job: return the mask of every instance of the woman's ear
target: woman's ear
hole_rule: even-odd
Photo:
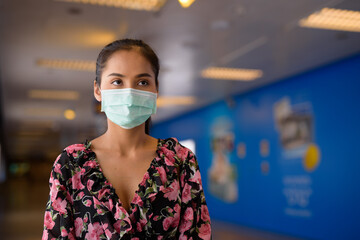
[[[99,84],[95,81],[97,80],[94,80],[94,97],[95,97],[97,101],[101,102],[101,92]]]

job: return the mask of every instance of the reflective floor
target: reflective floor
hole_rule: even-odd
[[[0,240],[37,240],[41,239],[43,223],[43,215],[48,195],[48,187],[47,180],[36,179],[18,179],[9,181],[4,184],[0,184]],[[251,229],[213,220],[213,239],[226,240],[236,240],[240,239],[257,240],[295,240],[300,239],[273,233]]]

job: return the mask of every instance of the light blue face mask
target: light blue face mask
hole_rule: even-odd
[[[101,109],[111,121],[125,129],[130,129],[140,125],[146,121],[151,115],[156,113],[156,104],[157,94],[151,92],[138,90],[130,88],[123,89],[117,89],[101,90]]]

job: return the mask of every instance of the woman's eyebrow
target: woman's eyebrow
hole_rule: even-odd
[[[153,77],[148,73],[143,73],[136,75],[137,78],[144,77]]]
[[[112,73],[108,75],[108,77],[111,76],[124,77],[126,76],[118,73]]]
[[[153,77],[148,73],[142,73],[140,74],[139,74],[135,76],[136,78],[145,77]],[[108,77],[112,76],[121,77],[125,77],[125,75],[118,73],[112,73],[108,75]]]

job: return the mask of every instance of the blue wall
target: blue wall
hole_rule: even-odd
[[[258,228],[314,239],[360,239],[360,86],[360,55],[352,57],[238,96],[234,97],[235,103],[231,106],[222,101],[174,119],[154,125],[152,135],[160,138],[175,137],[181,140],[194,139],[196,143],[196,152],[202,175],[206,197],[212,218]],[[214,134],[213,129],[220,116],[231,121],[230,131],[234,134],[234,150],[227,155],[237,172],[236,182],[239,196],[235,202],[228,203],[213,195],[209,190],[208,172],[214,156],[211,147],[211,140]],[[280,134],[275,122],[274,105],[283,99],[287,99],[293,111],[311,117],[311,140],[299,147],[288,150],[280,143]],[[320,153],[319,162],[311,171],[304,167],[304,155],[309,145],[316,146]],[[269,154],[260,154],[260,141],[265,139],[269,144]],[[240,158],[236,150],[240,142],[246,145],[246,155]],[[268,172],[262,172],[261,166],[264,162],[268,164]],[[299,195],[300,201],[295,200]],[[304,199],[304,192],[308,194]]]

